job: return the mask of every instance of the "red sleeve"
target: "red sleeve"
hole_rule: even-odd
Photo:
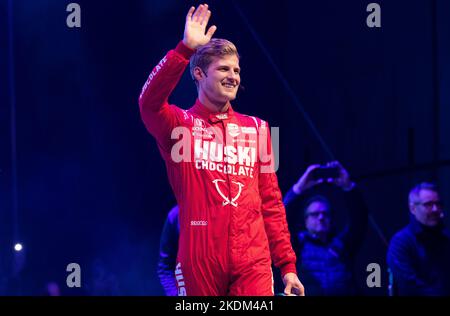
[[[272,259],[276,267],[280,268],[282,276],[290,272],[296,273],[296,255],[292,248],[290,238],[290,234],[287,223],[285,209],[280,191],[276,174],[274,168],[274,156],[272,152],[272,148],[270,134],[266,123],[262,121],[259,134],[260,152],[261,165],[259,175],[259,189],[262,202],[262,212],[264,220],[266,233],[268,237],[271,254]],[[265,144],[268,147],[260,146]]]
[[[178,114],[181,110],[175,106],[169,105],[168,98],[178,83],[194,51],[187,47],[181,42],[180,42],[175,49],[168,52],[166,56],[159,62],[150,74],[142,89],[139,99],[139,106],[142,119],[147,129],[156,139],[159,145],[166,151],[170,151],[170,136],[173,128],[178,125]]]

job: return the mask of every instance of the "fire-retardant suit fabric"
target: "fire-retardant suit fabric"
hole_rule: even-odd
[[[253,295],[273,295],[272,260],[284,276],[288,272],[296,273],[296,257],[291,245],[284,207],[275,172],[268,124],[261,119],[237,113],[230,105],[226,112],[218,113],[211,112],[197,100],[190,109],[184,110],[168,103],[168,99],[184,72],[194,51],[180,42],[175,49],[169,51],[153,70],[143,88],[139,99],[140,113],[146,128],[155,139],[166,165],[169,181],[179,205],[180,237],[175,274],[179,295],[197,296],[202,295],[232,296]],[[263,155],[261,151],[269,153]]]

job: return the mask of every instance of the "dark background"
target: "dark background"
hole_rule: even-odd
[[[68,28],[66,6],[72,1],[54,0],[0,0],[0,295],[44,295],[47,282],[58,282],[63,294],[163,295],[156,273],[160,235],[166,214],[175,202],[168,183],[165,168],[154,141],[145,129],[139,115],[137,100],[142,87],[153,66],[182,39],[185,15],[190,5],[199,5],[197,1],[105,1],[75,1],[81,5],[81,28]],[[381,7],[381,28],[369,28],[366,24],[368,1],[208,1],[212,13],[211,23],[219,26],[215,36],[229,39],[236,44],[241,55],[242,81],[245,89],[233,104],[237,111],[259,116],[280,129],[280,167],[277,174],[282,192],[286,192],[309,164],[338,159],[362,188],[370,209],[372,221],[357,261],[356,272],[364,295],[387,295],[386,241],[408,221],[407,196],[409,189],[420,180],[434,180],[441,186],[443,201],[450,205],[450,141],[450,0],[376,1]],[[196,89],[186,72],[170,101],[186,109],[195,101]],[[346,214],[340,193],[336,188],[325,187],[317,189],[331,196],[336,226],[343,226]],[[72,262],[80,263],[82,273],[82,289],[66,289],[66,266]],[[369,289],[365,284],[367,264],[380,263],[383,276],[382,287]],[[307,114],[326,145],[320,143],[303,113]],[[13,253],[15,241],[23,242],[24,251]],[[8,19],[8,6],[12,2],[12,20]],[[96,282],[104,283],[109,290],[102,290]]]

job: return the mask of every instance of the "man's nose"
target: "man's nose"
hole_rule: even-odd
[[[231,70],[230,72],[229,70],[227,77],[230,79],[237,81],[239,77],[239,73],[238,75],[235,71]]]
[[[432,210],[433,212],[440,211],[440,209],[437,203],[433,203],[432,206]]]

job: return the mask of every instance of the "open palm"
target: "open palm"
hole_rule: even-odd
[[[186,17],[186,21],[183,42],[185,45],[192,49],[196,49],[196,48],[209,42],[217,28],[213,24],[206,33],[206,29],[211,13],[208,9],[208,4],[201,4],[196,11],[194,6],[190,8]]]

